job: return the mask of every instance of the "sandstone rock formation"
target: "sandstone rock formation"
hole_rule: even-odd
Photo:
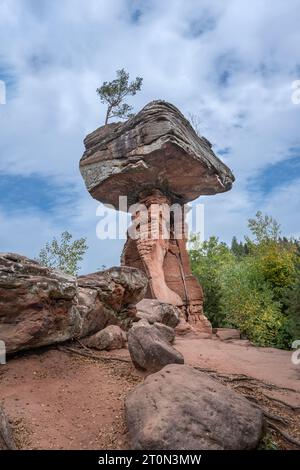
[[[184,359],[181,353],[179,352],[170,345],[165,333],[163,333],[155,326],[149,324],[147,320],[141,320],[134,324],[128,332],[128,347],[132,361],[136,367],[137,367],[150,372],[155,372],[166,366],[164,365],[175,363],[180,364],[184,364]]]
[[[184,204],[202,195],[216,194],[231,189],[234,178],[230,170],[216,157],[211,148],[211,144],[204,138],[197,135],[190,124],[174,105],[162,101],[154,101],[145,106],[138,114],[124,123],[115,123],[101,127],[85,138],[86,149],[80,163],[80,169],[88,190],[94,198],[104,203],[112,204],[116,209],[128,211],[128,206],[123,207],[118,197],[127,196],[129,205],[138,203],[138,207],[130,208],[133,224],[128,233],[128,238],[124,248],[121,261],[123,265],[138,267],[144,271],[149,281],[147,297],[178,306],[181,310],[182,320],[187,321],[197,330],[211,334],[211,326],[203,313],[203,293],[201,287],[191,273],[186,246],[185,212],[181,210]],[[131,236],[131,229],[135,230],[136,237]]]
[[[124,331],[117,325],[110,325],[99,331],[93,335],[84,339],[83,344],[88,347],[100,350],[107,350],[120,349],[124,347],[126,342],[126,336]]]
[[[189,366],[172,364],[165,367],[160,371],[147,377],[145,381],[129,393],[125,403],[126,417],[132,448],[139,450],[246,450],[256,448],[262,435],[263,425],[263,416],[261,411],[246,399],[205,374]]]
[[[1,253],[0,258],[0,340],[4,341],[7,353],[62,342],[75,337],[83,337],[96,332],[111,324],[118,324],[128,325],[136,313],[134,304],[143,298],[146,289],[147,281],[144,274],[135,268],[125,267],[118,267],[86,276],[75,277],[67,275],[59,271],[41,266],[37,262],[20,255],[9,253]]]
[[[142,299],[136,306],[137,312],[136,316],[140,319],[146,319],[151,324],[156,322],[165,324],[170,327],[174,328],[178,325],[180,318],[180,310],[176,306],[169,304],[164,303],[159,301],[155,299]]]

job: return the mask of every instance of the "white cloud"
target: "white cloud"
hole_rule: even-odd
[[[64,208],[63,200],[59,206],[60,222],[36,211],[26,213],[26,220],[16,218],[2,207],[5,217],[0,226],[5,249],[33,254],[43,241],[66,228],[81,236],[87,234],[91,246],[85,269],[94,269],[99,252],[100,265],[117,263],[122,242],[111,244],[95,240],[95,204],[85,191],[78,169],[78,163],[83,150],[82,141],[86,134],[102,124],[105,111],[94,91],[103,80],[114,78],[116,68],[125,67],[133,77],[139,75],[144,77],[143,91],[131,100],[137,110],[152,99],[162,98],[174,103],[185,113],[192,112],[200,114],[202,133],[214,143],[216,149],[230,147],[230,152],[222,158],[231,167],[236,176],[235,186],[232,192],[205,199],[207,234],[214,233],[227,240],[233,235],[242,236],[246,229],[246,219],[259,209],[266,210],[282,219],[284,228],[290,233],[299,233],[295,211],[299,213],[300,194],[295,189],[295,183],[274,189],[264,202],[260,193],[249,192],[248,180],[273,163],[288,159],[290,146],[299,146],[300,107],[291,103],[291,82],[300,78],[300,59],[299,0],[276,2],[268,0],[255,0],[251,2],[194,0],[154,0],[147,2],[124,0],[63,0],[55,2],[0,0],[0,72],[7,69],[13,80],[7,91],[7,104],[0,107],[0,172],[18,175],[38,174],[54,182],[74,185],[75,207]],[[37,231],[34,237],[19,235],[22,223],[31,225]],[[289,191],[293,196],[293,205],[287,204],[282,211],[280,200],[288,199]],[[37,229],[42,220],[43,231]]]

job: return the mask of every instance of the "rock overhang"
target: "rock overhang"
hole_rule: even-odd
[[[129,205],[139,202],[139,193],[154,189],[158,189],[169,197],[172,202],[187,203],[202,195],[210,195],[230,190],[234,181],[234,177],[231,171],[214,153],[208,140],[197,135],[189,122],[174,105],[162,101],[153,101],[148,104],[138,113],[134,117],[123,123],[113,123],[101,127],[87,136],[84,142],[86,149],[80,161],[80,170],[88,190],[95,199],[119,209],[119,196],[127,196]]]

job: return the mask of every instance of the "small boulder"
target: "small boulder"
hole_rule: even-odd
[[[124,347],[126,340],[126,336],[123,330],[119,326],[115,325],[110,325],[93,335],[83,340],[83,343],[88,347],[100,350],[107,350],[120,349]]]
[[[163,324],[164,323],[155,322],[153,325],[153,327],[157,329],[158,331],[167,342],[172,343],[174,342],[175,338],[175,333],[174,329],[168,326]]]
[[[230,340],[239,340],[241,337],[240,330],[231,328],[216,328],[215,331],[218,338],[223,341]]]
[[[153,323],[157,322],[162,323],[170,327],[174,328],[178,325],[180,316],[180,310],[176,306],[166,303],[160,301],[155,299],[143,299],[136,305],[137,311],[136,315],[138,319],[146,319],[149,323]]]
[[[137,367],[149,371],[154,372],[159,370],[166,365],[174,363],[180,364],[184,364],[184,359],[181,353],[174,349],[165,338],[160,330],[155,326],[150,325],[147,320],[141,320],[134,324],[128,333],[128,347],[133,364]]]
[[[256,448],[261,438],[263,429],[263,415],[261,411],[245,398],[204,373],[185,365],[172,364],[165,367],[160,371],[147,377],[145,381],[128,394],[125,404],[126,417],[132,449],[141,450],[248,450]]]

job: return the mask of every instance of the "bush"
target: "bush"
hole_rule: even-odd
[[[261,346],[266,346],[285,347],[285,334],[286,320],[281,311],[281,304],[274,300],[272,290],[264,280],[262,274],[258,271],[257,266],[252,259],[247,259],[247,261],[233,264],[227,267],[220,273],[222,294],[221,297],[221,307],[224,326],[239,328],[244,335],[255,344]]]
[[[59,241],[54,237],[52,241],[47,243],[41,250],[36,260],[42,265],[51,268],[55,268],[71,275],[76,275],[80,269],[79,262],[82,261],[84,255],[88,248],[85,237],[72,241],[72,236],[68,231],[64,231],[61,235]]]
[[[202,286],[204,294],[204,310],[206,315],[211,322],[213,327],[217,327],[223,325],[223,313],[221,307],[221,301],[222,293],[220,279],[220,271],[222,267],[228,264],[234,263],[235,259],[228,247],[224,243],[220,243],[217,237],[212,237],[207,241],[200,243],[198,235],[191,238],[191,248],[189,252],[192,271],[199,281]]]
[[[204,292],[204,311],[214,327],[220,327],[225,326],[239,328],[251,341],[260,346],[273,346],[281,348],[289,348],[294,339],[300,339],[300,242],[294,239],[280,238],[280,226],[276,220],[269,216],[258,212],[254,219],[249,219],[249,227],[253,238],[245,237],[246,243],[238,242],[235,236],[230,247],[213,237],[201,244],[197,236],[192,237],[190,255],[192,271],[202,285]]]

